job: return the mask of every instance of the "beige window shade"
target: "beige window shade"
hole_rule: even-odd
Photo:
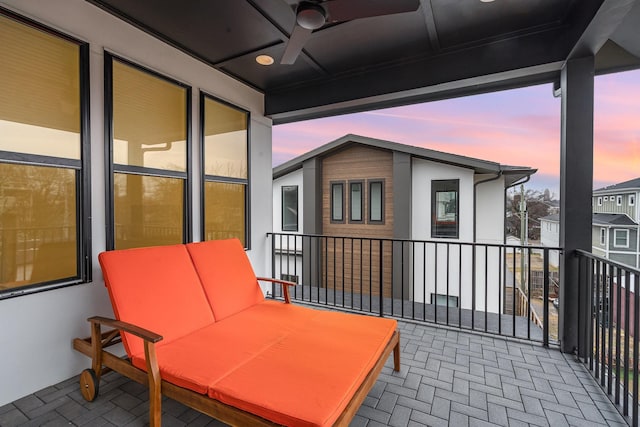
[[[238,238],[246,247],[245,236],[245,185],[239,184],[216,182],[205,182],[205,240],[223,239],[230,238]]]
[[[73,159],[80,159],[80,80],[79,45],[15,21],[5,16],[0,16],[0,150]]]
[[[114,164],[153,168],[184,172],[186,168],[186,115],[187,89],[163,79],[116,60],[113,60],[113,127],[114,137],[113,146]]]
[[[241,111],[205,97],[204,141],[205,165],[205,174],[210,175],[246,179],[248,175],[247,166],[247,114]]]

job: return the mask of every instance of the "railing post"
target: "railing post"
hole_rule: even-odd
[[[383,242],[382,238],[379,241],[379,297],[380,317],[383,317],[383,307],[384,301],[383,288],[384,290],[383,282],[384,278],[383,271]]]
[[[549,342],[549,309],[548,305],[549,297],[549,249],[545,248],[543,252],[543,320],[543,345],[548,348]]]

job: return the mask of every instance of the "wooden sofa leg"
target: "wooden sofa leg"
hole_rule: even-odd
[[[155,346],[151,343],[145,340],[145,353],[147,365],[147,369],[149,384],[149,419],[150,427],[157,427],[161,426],[161,380],[158,363],[156,357]]]
[[[400,370],[400,342],[399,337],[398,335],[398,340],[393,350],[394,356],[394,371],[399,372]],[[399,336],[399,331],[398,334]]]

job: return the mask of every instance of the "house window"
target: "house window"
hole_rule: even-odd
[[[621,248],[628,248],[629,246],[629,230],[625,229],[614,229],[614,247]]]
[[[363,204],[364,200],[363,191],[363,182],[361,181],[349,182],[350,193],[349,197],[350,215],[350,222],[358,223],[363,221]]]
[[[108,218],[107,249],[118,249],[184,243],[190,234],[190,207],[189,163],[191,148],[188,126],[190,122],[190,88],[180,83],[112,55],[105,54],[105,79],[107,86],[105,101],[106,126],[108,134],[107,163],[109,189],[108,200]]]
[[[298,231],[298,186],[281,186],[282,208],[282,231]]]
[[[430,293],[430,302],[432,305],[435,304],[439,306],[452,307],[458,307],[459,298],[455,296],[452,296],[444,294],[440,294]]]
[[[299,279],[298,275],[284,274],[280,274],[281,280],[286,280],[284,281],[292,282],[297,284],[299,283]]]
[[[88,129],[85,125],[88,113],[88,75],[89,49],[88,45],[11,13],[0,10],[0,125],[0,299],[89,281],[91,271],[89,251],[89,149]]]
[[[249,218],[248,212],[249,208],[249,134],[248,130],[249,112],[241,109],[203,93],[200,93],[202,164],[204,188],[202,218],[203,240],[238,238],[246,248],[248,248]]]
[[[606,243],[606,229],[604,228],[600,228],[600,245],[604,246]]]
[[[331,222],[338,223],[344,222],[344,182],[332,182],[330,186],[331,190]]]
[[[602,206],[603,200],[603,199],[601,196],[597,198],[597,206]]]
[[[635,206],[635,194],[630,194],[628,197],[628,205],[631,206]]]
[[[617,196],[616,197],[616,205],[618,206],[622,206],[622,197],[623,196],[619,195]]]
[[[369,180],[369,204],[368,208],[369,214],[369,223],[384,223],[384,180]]]
[[[459,215],[458,206],[459,180],[435,180],[431,182],[432,226],[431,237],[458,238],[459,234]]]
[[[609,198],[607,197],[609,196],[604,196],[603,198],[604,202],[607,202]]]

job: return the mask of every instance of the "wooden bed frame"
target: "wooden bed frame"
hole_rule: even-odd
[[[101,375],[112,370],[141,384],[149,386],[149,420],[152,427],[161,426],[161,396],[164,395],[230,425],[245,426],[272,426],[277,425],[270,421],[185,388],[180,387],[161,379],[155,351],[155,343],[162,341],[162,336],[130,324],[116,320],[103,317],[92,317],[88,319],[91,325],[91,336],[85,339],[77,338],[73,340],[73,348],[92,359],[92,368],[84,370],[80,376],[80,386],[83,397],[88,401],[93,401],[98,395]],[[392,352],[394,353],[394,371],[400,371],[399,331],[395,331],[378,360],[334,425],[339,426],[348,426],[374,384],[386,361]],[[123,359],[105,349],[121,342],[120,331],[128,332],[143,339],[147,366],[147,372],[133,366],[128,359]],[[112,328],[104,333],[102,327]]]

